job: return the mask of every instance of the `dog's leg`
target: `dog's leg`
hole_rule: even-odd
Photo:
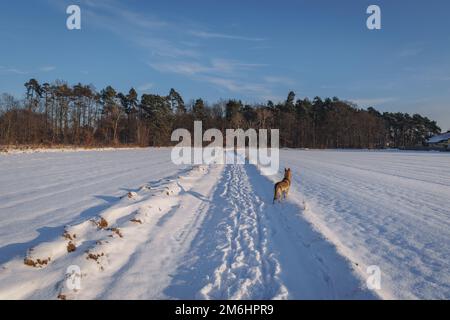
[[[277,188],[275,185],[274,191],[274,195],[273,204],[275,204],[275,202],[277,199],[277,195],[278,191],[277,193]]]
[[[283,191],[279,190],[277,192],[277,197],[278,203],[281,203],[282,196],[282,192]]]

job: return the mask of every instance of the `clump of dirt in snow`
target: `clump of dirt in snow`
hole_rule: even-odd
[[[133,219],[129,221],[136,223],[141,224],[142,224],[142,221],[138,219]]]
[[[57,298],[57,299],[62,300],[67,300],[67,299],[66,295],[60,294],[59,294]]]
[[[24,259],[24,264],[28,266],[35,267],[36,267],[36,263],[32,260],[27,258]]]
[[[76,247],[74,243],[71,241],[70,241],[67,246],[67,250],[69,254],[70,253],[76,251]]]
[[[51,258],[49,256],[48,258],[43,260],[39,259],[38,259],[35,261],[29,258],[25,258],[24,261],[24,263],[25,265],[37,268],[44,266],[46,266],[51,260]]]
[[[128,199],[132,200],[137,198],[137,193],[135,192],[129,192],[127,195]]]

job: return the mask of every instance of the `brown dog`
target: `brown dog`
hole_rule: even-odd
[[[277,199],[280,203],[283,195],[284,195],[285,200],[287,198],[291,184],[292,175],[290,167],[289,169],[285,169],[284,179],[281,181],[275,184],[274,197],[273,204]]]

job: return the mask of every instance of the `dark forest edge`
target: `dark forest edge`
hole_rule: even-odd
[[[387,112],[381,113],[373,108],[362,109],[351,103],[334,97],[323,99],[316,97],[311,101],[307,98],[296,100],[295,92],[290,92],[285,102],[276,104],[270,101],[265,104],[245,104],[237,100],[223,100],[209,105],[201,99],[185,103],[181,95],[173,88],[167,96],[144,94],[140,97],[133,88],[126,94],[118,92],[110,86],[98,92],[92,85],[78,84],[71,86],[62,81],[40,84],[35,78],[25,83],[26,93],[24,99],[18,100],[10,94],[3,94],[0,98],[0,146],[52,146],[59,145],[83,147],[128,146],[170,146],[174,144],[169,140],[174,129],[185,128],[193,132],[194,120],[203,121],[203,129],[216,128],[223,131],[234,128],[252,129],[280,129],[280,146],[294,148],[362,148],[366,149],[397,148],[419,148],[425,145],[428,138],[441,132],[436,122],[418,114],[396,113]]]

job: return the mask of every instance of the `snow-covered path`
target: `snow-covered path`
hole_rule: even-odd
[[[310,224],[301,217],[304,209],[301,203],[294,201],[273,205],[273,181],[261,175],[254,165],[227,165],[212,200],[207,217],[185,258],[185,262],[177,272],[172,283],[165,291],[168,298],[198,299],[372,299],[376,296],[367,290],[355,275],[349,262],[337,253],[333,245],[311,228]]]

